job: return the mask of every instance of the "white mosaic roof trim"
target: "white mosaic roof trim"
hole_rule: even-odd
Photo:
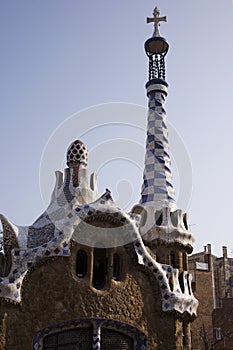
[[[53,239],[35,248],[30,248],[20,247],[11,250],[12,260],[12,265],[10,273],[7,277],[0,277],[0,297],[8,299],[17,302],[21,302],[21,289],[24,278],[30,269],[44,258],[48,258],[56,256],[70,256],[70,243],[71,239],[76,240],[80,243],[80,235],[74,234],[79,225],[82,224],[86,225],[89,233],[90,228],[92,225],[84,223],[84,220],[94,216],[98,217],[103,214],[111,216],[113,220],[123,225],[113,230],[114,236],[118,235],[121,238],[122,233],[128,236],[129,241],[132,241],[135,232],[138,228],[140,217],[134,214],[129,215],[119,209],[115,204],[112,199],[110,192],[106,190],[106,193],[93,203],[82,206],[77,205],[77,201],[72,203],[66,202],[63,208],[65,215],[55,222],[56,228]],[[95,244],[95,242],[101,238],[106,238],[108,241],[108,245],[111,242],[109,236],[106,237],[105,233],[113,231],[108,229],[105,231],[101,230],[98,234],[102,234],[102,237],[98,236],[92,236],[95,240],[89,243]],[[12,226],[12,229],[19,232],[20,228],[16,226]],[[24,227],[23,232],[30,227]],[[94,227],[94,231],[96,232],[97,227]],[[84,231],[84,237],[86,237],[85,229]],[[115,241],[111,243],[115,244]]]
[[[139,264],[143,265],[150,270],[151,270],[154,275],[160,286],[161,291],[162,295],[162,307],[163,311],[168,311],[175,310],[180,313],[188,312],[190,315],[197,314],[198,301],[197,300],[192,293],[191,282],[192,277],[185,270],[183,273],[184,291],[182,291],[178,277],[179,271],[178,269],[174,269],[172,266],[158,263],[147,251],[145,246],[139,233],[134,243],[135,250],[137,254]],[[172,291],[168,280],[172,277],[173,287]]]
[[[190,278],[186,279],[187,273],[184,274],[184,279],[185,289],[184,294],[181,290],[178,278],[178,270],[174,269],[171,266],[158,264],[147,252],[140,235],[139,230],[140,216],[133,214],[129,215],[120,210],[113,201],[110,192],[106,190],[106,193],[96,201],[87,205],[79,206],[77,202],[69,203],[67,202],[64,208],[64,216],[55,222],[56,228],[53,239],[35,248],[25,248],[12,249],[12,267],[8,277],[0,277],[0,297],[10,300],[17,303],[21,303],[21,290],[24,278],[31,268],[44,259],[56,256],[70,256],[70,239],[80,242],[80,232],[76,230],[80,225],[84,225],[81,229],[84,237],[88,236],[92,241],[94,237],[96,241],[107,239],[108,245],[114,237],[123,238],[124,244],[128,243],[126,240],[127,236],[130,243],[134,240],[134,245],[138,258],[138,262],[146,266],[153,272],[160,285],[162,296],[163,311],[175,310],[181,313],[188,312],[191,314],[196,314],[197,302],[190,291]],[[101,215],[109,216],[113,219],[113,223],[121,223],[122,226],[109,230],[109,228],[105,231],[95,232],[98,228],[94,226],[93,236],[92,237],[91,226],[83,221],[89,218],[99,219]],[[171,276],[173,279],[174,290],[170,291],[169,280]],[[109,235],[112,230],[113,236]],[[17,226],[12,226],[13,230]],[[113,240],[113,244],[117,243]],[[90,241],[89,243],[95,243]]]
[[[187,214],[180,209],[173,211],[170,207],[165,207],[160,210],[156,210],[153,206],[148,204],[147,206],[142,206],[138,205],[134,207],[137,208],[137,212],[144,210],[145,221],[143,223],[140,227],[140,232],[142,237],[144,241],[149,242],[156,240],[161,240],[167,243],[173,243],[178,242],[184,246],[188,245],[192,246],[195,240],[194,237],[189,229],[185,227],[184,219],[187,221]],[[160,218],[162,218],[160,223],[156,222]]]
[[[72,183],[72,175],[73,169],[65,169],[65,176],[63,182],[63,173],[59,171],[55,171],[56,179],[56,183],[51,197],[51,201],[46,211],[36,220],[34,224],[29,227],[27,226],[17,226],[8,221],[3,215],[0,215],[0,220],[2,221],[4,234],[3,240],[4,250],[8,255],[8,250],[16,247],[15,242],[17,241],[18,248],[27,248],[29,231],[34,229],[35,235],[40,236],[42,231],[40,230],[45,230],[46,225],[59,221],[57,217],[64,218],[66,214],[65,206],[69,206],[70,202],[76,203],[76,206],[90,203],[97,200],[99,198],[96,181],[96,174],[92,173],[90,177],[88,170],[83,168],[79,169],[80,186],[74,187]],[[55,235],[59,234],[58,230],[55,227]],[[34,246],[40,245],[38,244]]]
[[[50,257],[61,256],[65,257],[70,255],[70,244],[71,240],[90,246],[100,243],[109,248],[124,245],[133,241],[138,258],[138,262],[150,268],[161,287],[163,311],[175,310],[181,313],[188,312],[196,315],[197,302],[190,291],[190,278],[184,272],[184,293],[181,289],[178,278],[178,271],[170,266],[157,263],[147,252],[139,233],[140,215],[133,213],[127,214],[116,206],[112,199],[110,191],[106,190],[105,194],[98,198],[95,174],[89,177],[87,169],[79,168],[79,187],[74,187],[72,183],[72,169],[68,168],[65,172],[64,182],[62,172],[56,172],[56,184],[48,208],[36,221],[32,226],[22,227],[11,224],[4,216],[0,216],[3,226],[3,234],[4,248],[7,252],[7,260],[11,259],[11,269],[7,277],[0,277],[0,297],[16,303],[21,303],[23,281],[28,272],[37,264]],[[105,228],[94,226],[92,222],[102,220],[112,223],[112,227]],[[169,229],[168,220],[163,219],[162,228]],[[173,278],[174,291],[169,288],[169,277]],[[151,212],[148,216],[147,229],[151,219],[155,213]],[[169,208],[165,208],[167,215]],[[146,234],[151,234],[149,229]],[[42,239],[43,243],[38,244]]]

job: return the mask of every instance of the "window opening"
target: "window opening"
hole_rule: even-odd
[[[184,214],[183,217],[183,222],[186,229],[186,230],[190,229],[188,227],[187,218],[187,214]]]
[[[159,211],[155,213],[155,218],[156,224],[157,226],[161,226],[162,224],[163,218],[162,213],[163,212]]]
[[[184,293],[185,288],[184,283],[184,273],[182,272],[179,276],[179,281],[180,287],[182,292]]]
[[[175,268],[175,266],[176,260],[174,251],[171,251],[170,256],[170,264],[173,265],[171,266]]]
[[[215,336],[216,340],[221,340],[222,339],[221,332],[221,328],[216,328],[215,331]]]
[[[76,348],[80,350],[92,350],[92,344],[93,332],[92,327],[87,327],[89,328],[82,328],[69,330],[46,336],[44,339],[43,346],[43,350],[55,350],[76,349]]]
[[[171,212],[170,215],[171,221],[173,226],[176,227],[178,226],[178,221],[177,212]]]
[[[102,328],[101,333],[101,350],[110,350],[108,349],[115,350],[133,350],[134,348],[134,343],[133,339],[126,335],[122,333],[118,332],[114,330],[106,329]]]
[[[107,264],[106,249],[104,248],[95,247],[94,249],[94,253],[93,272],[93,286],[97,289],[101,289],[104,287],[106,278],[107,270]]]
[[[77,252],[76,263],[76,275],[80,278],[84,278],[86,274],[87,270],[87,254],[84,250],[80,250]]]
[[[119,281],[120,271],[120,259],[119,255],[115,253],[113,257],[113,278],[115,281]]]
[[[187,344],[186,333],[187,329],[185,328],[187,328],[185,324],[183,323],[182,327],[183,333],[183,346],[186,346]]]
[[[186,270],[187,272],[187,254],[185,253],[184,252],[182,256],[183,258],[183,270]]]

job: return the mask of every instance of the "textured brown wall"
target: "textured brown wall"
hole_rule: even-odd
[[[6,326],[6,347],[4,347],[4,328],[2,334],[2,349],[11,350],[32,350],[33,339],[37,332],[47,326],[68,320],[76,319],[80,317],[88,317],[113,318],[133,325],[141,329],[148,336],[148,350],[161,349],[182,349],[182,323],[175,319],[174,313],[162,313],[161,308],[161,300],[160,291],[154,278],[142,267],[138,265],[132,251],[121,248],[118,252],[122,258],[122,281],[116,282],[111,279],[104,290],[98,291],[91,287],[91,275],[92,249],[87,248],[89,258],[88,273],[84,279],[79,279],[75,273],[75,262],[78,245],[73,243],[71,256],[66,258],[52,258],[47,260],[45,264],[37,266],[28,276],[23,285],[22,300],[22,305],[16,305],[1,301],[0,316]],[[109,260],[109,274],[111,277],[111,260]]]

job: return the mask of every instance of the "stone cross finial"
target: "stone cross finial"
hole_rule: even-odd
[[[156,37],[160,36],[159,28],[160,24],[161,21],[166,22],[167,22],[167,18],[166,16],[160,17],[158,16],[160,16],[160,12],[158,8],[156,6],[153,12],[154,17],[152,18],[147,17],[147,23],[155,22],[154,23],[154,29],[155,27],[154,31],[153,36]]]

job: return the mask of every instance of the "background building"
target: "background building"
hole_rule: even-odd
[[[192,275],[192,287],[194,294],[199,301],[199,305],[198,316],[192,325],[192,333],[193,349],[205,349],[205,346],[217,348],[232,349],[233,327],[231,321],[231,316],[233,303],[232,294],[233,264],[233,258],[228,257],[227,249],[226,245],[222,247],[222,257],[217,257],[211,253],[211,245],[207,244],[202,252],[189,256],[189,270]]]

